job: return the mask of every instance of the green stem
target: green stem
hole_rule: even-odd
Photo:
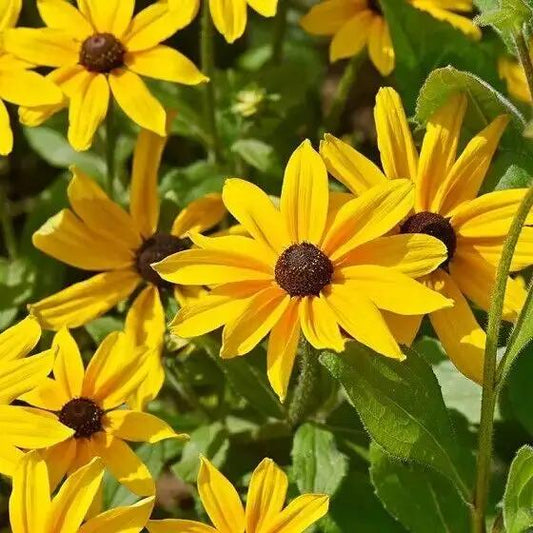
[[[523,31],[518,31],[520,32],[515,33],[514,38],[515,44],[520,62],[524,70],[530,93],[532,100],[533,98],[533,67],[527,43],[524,36]]]
[[[313,410],[316,406],[316,391],[320,375],[320,365],[318,359],[318,354],[304,337],[301,344],[300,365],[300,373],[296,387],[288,409],[288,420],[290,425],[294,427],[303,421]]]
[[[289,4],[289,0],[279,0],[274,29],[274,34],[272,44],[272,63],[279,66],[283,60],[284,45],[287,26],[287,15]]]
[[[115,146],[116,140],[113,111],[114,111],[113,100],[111,99],[110,101],[105,123],[106,129],[106,167],[107,171],[106,176],[106,188],[108,195],[112,200],[113,197],[113,188],[115,173]]]
[[[474,533],[484,533],[486,525],[485,516],[490,485],[491,464],[493,445],[494,412],[498,393],[496,375],[498,342],[503,312],[506,287],[513,256],[522,228],[533,205],[533,185],[525,196],[512,222],[501,256],[489,314],[485,352],[483,390],[478,445],[477,475],[473,517],[473,527]]]
[[[18,256],[16,239],[7,196],[6,186],[2,183],[0,183],[0,207],[1,211],[0,215],[3,237],[6,249],[11,260],[14,259]]]
[[[363,58],[363,54],[358,54],[350,60],[346,67],[342,77],[339,82],[330,110],[325,122],[326,130],[329,133],[335,133],[339,126],[342,113],[344,112],[350,92],[357,79],[358,70]]]
[[[204,1],[202,10],[200,42],[201,62],[201,67],[204,74],[208,76],[210,80],[204,87],[204,110],[206,122],[211,138],[209,154],[210,159],[217,163],[221,163],[221,149],[216,117],[216,102],[214,82],[215,68],[213,38],[213,27],[209,7],[209,2]]]

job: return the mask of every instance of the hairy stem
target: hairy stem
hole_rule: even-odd
[[[484,533],[486,525],[485,517],[490,485],[491,464],[493,447],[494,412],[498,393],[496,375],[498,342],[503,312],[506,287],[513,256],[522,228],[533,205],[533,185],[525,196],[519,208],[511,225],[501,256],[489,314],[484,366],[484,376],[478,446],[477,474],[473,518],[473,527],[474,533]]]
[[[272,45],[272,64],[278,65],[282,63],[283,59],[284,45],[287,26],[287,15],[289,4],[289,0],[279,0],[276,17]]]
[[[515,44],[517,51],[518,57],[525,73],[526,78],[528,85],[531,97],[533,100],[533,67],[527,43],[526,42],[523,31],[515,33],[514,38]]]

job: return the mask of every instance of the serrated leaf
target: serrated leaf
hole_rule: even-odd
[[[373,443],[370,450],[371,466],[370,471],[372,483],[376,489],[376,493],[390,514],[396,518],[412,533],[464,533],[468,533],[470,529],[470,515],[466,503],[462,500],[453,486],[447,479],[435,472],[419,465],[402,462],[393,458],[384,452],[380,447]]]
[[[524,446],[517,453],[511,465],[504,497],[504,509],[503,513],[505,526],[507,533],[523,533],[533,526],[533,448],[529,446]]]
[[[334,353],[324,352],[319,360],[342,383],[348,397],[357,410],[365,427],[373,439],[390,454],[401,459],[417,462],[436,469],[454,482],[464,497],[468,497],[468,477],[462,470],[459,450],[437,380],[429,365],[412,349],[406,349],[407,359],[403,362],[387,359],[356,343],[350,343],[342,357]]]
[[[338,450],[333,433],[316,425],[308,423],[299,427],[294,437],[292,452],[293,466],[293,475],[301,493],[323,493],[331,496],[335,494],[347,472],[348,464],[347,457]]]

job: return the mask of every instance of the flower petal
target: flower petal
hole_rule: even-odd
[[[387,177],[391,179],[402,178],[416,180],[418,164],[418,157],[404,109],[399,95],[393,88],[381,88],[377,94],[374,114],[378,139],[378,145],[384,170]]]
[[[207,525],[195,521],[179,519],[168,519],[164,520],[149,521],[146,527],[150,533],[176,533],[176,531],[183,533],[217,533],[217,530]]]
[[[63,99],[63,95],[60,89],[49,79],[33,71],[17,69],[17,70],[2,72],[0,76],[0,98],[16,105],[30,106],[56,105],[61,103]]]
[[[22,0],[7,0],[1,4],[0,9],[0,31],[10,28],[15,26],[19,17],[22,7]]]
[[[204,507],[209,517],[219,533],[244,533],[246,523],[244,510],[238,494],[230,482],[211,464],[207,458],[201,455],[200,459],[201,463],[197,483],[199,494]]]
[[[68,397],[72,398],[81,396],[82,385],[84,377],[84,367],[79,348],[72,336],[66,328],[62,328],[54,337],[52,348],[56,353],[56,357],[53,369],[55,379],[61,386]]]
[[[101,33],[110,33],[119,38],[123,36],[130,24],[133,15],[135,0],[107,0],[103,2],[102,0],[78,0],[80,10],[91,23],[96,30]]]
[[[358,12],[366,7],[365,0],[327,0],[315,4],[304,17],[300,20],[300,25],[309,33],[315,35],[325,35],[323,36],[334,35],[345,24],[347,20],[355,16]]]
[[[265,17],[272,17],[276,15],[278,0],[247,0],[248,3],[256,12]]]
[[[210,11],[215,27],[225,38],[228,43],[232,43],[244,34],[247,21],[247,5],[246,0],[209,0],[209,5]]]
[[[20,396],[19,399],[27,403],[31,406],[50,411],[59,411],[72,397],[68,396],[63,388],[56,380],[44,377],[40,379],[38,386],[32,389],[28,392]]]
[[[477,40],[481,39],[482,35],[481,29],[473,23],[473,21],[467,17],[456,14],[447,9],[442,9],[435,5],[435,2],[426,0],[413,0],[412,5],[417,8],[427,12],[436,19],[447,22],[465,34]]]
[[[171,234],[180,237],[185,237],[188,232],[195,233],[199,233],[211,229],[222,221],[226,214],[226,210],[223,202],[222,197],[219,193],[210,193],[192,202],[182,210],[176,218],[172,227]]]
[[[286,167],[281,196],[280,209],[291,239],[293,243],[309,242],[319,245],[323,238],[327,216],[329,200],[328,178],[326,166],[320,156],[313,148],[309,140],[305,140],[293,153]]]
[[[411,346],[415,339],[421,325],[424,315],[401,315],[381,310],[381,313],[388,327],[399,344],[407,346]]]
[[[24,454],[23,452],[11,444],[4,442],[0,444],[0,474],[11,477],[13,476],[18,465]],[[11,527],[14,527],[14,521],[12,517]]]
[[[10,119],[8,112],[4,103],[0,99],[0,155],[5,156],[9,155],[12,151],[14,142],[13,133],[11,128]]]
[[[45,461],[47,465],[51,492],[53,493],[59,484],[70,470],[76,454],[76,440],[72,438],[40,451],[40,455]]]
[[[30,315],[20,322],[0,333],[0,360],[3,364],[6,362],[23,357],[30,353],[33,348],[37,345],[41,335],[41,329],[36,318]]]
[[[37,6],[40,16],[48,27],[71,33],[75,31],[79,40],[83,40],[93,34],[94,30],[88,19],[75,7],[66,0],[37,0]]]
[[[382,76],[388,76],[394,70],[395,64],[395,54],[388,24],[383,17],[374,17],[368,39],[368,48],[370,59]]]
[[[172,438],[183,438],[183,435],[178,434],[167,424],[162,420],[155,416],[150,414],[136,411],[122,409],[111,411],[105,415],[105,427],[108,432],[124,440],[138,442],[156,443],[162,440]]]
[[[327,495],[315,494],[305,494],[292,501],[273,521],[264,531],[266,533],[302,533],[310,526],[324,516],[328,512],[329,504],[329,498]]]
[[[341,28],[336,32],[332,40],[330,48],[330,61],[333,62],[338,60],[355,56],[364,48],[368,41],[369,31],[374,15],[370,10],[366,9],[357,13],[345,21]]]
[[[78,327],[101,315],[129,296],[134,291],[140,280],[138,274],[133,271],[126,270],[122,271],[105,272],[73,285],[57,293],[29,306],[30,312],[35,315],[44,328],[58,330],[63,326],[71,328]]]

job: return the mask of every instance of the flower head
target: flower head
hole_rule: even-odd
[[[183,531],[194,531],[209,533],[302,533],[327,513],[329,504],[329,496],[321,494],[306,494],[298,497],[284,508],[288,484],[287,475],[270,459],[264,459],[253,472],[248,491],[246,509],[244,509],[238,494],[232,485],[205,457],[201,457],[201,464],[198,476],[198,489],[202,502],[215,528],[188,520],[171,520],[149,521],[147,527],[150,533],[177,533]]]
[[[86,465],[76,470],[69,476],[53,499],[50,494],[49,473],[46,465],[37,452],[30,452],[23,457],[13,476],[13,488],[9,503],[10,523],[13,533],[92,533],[104,531],[123,531],[122,527],[126,524],[128,533],[139,533],[147,523],[153,507],[154,497],[147,498],[127,507],[118,507],[95,516],[83,523],[101,486],[104,472],[103,463],[96,457]]]
[[[47,449],[43,455],[50,467],[52,486],[56,485],[66,473],[86,464],[92,457],[100,457],[114,476],[134,493],[145,496],[153,494],[155,490],[154,483],[148,469],[124,441],[156,443],[164,439],[184,437],[175,433],[165,422],[150,414],[123,408],[126,401],[146,376],[150,359],[144,348],[139,349],[132,354],[132,347],[127,336],[122,333],[112,333],[101,344],[85,370],[79,349],[68,330],[63,329],[55,335],[53,346],[57,354],[53,369],[54,378],[45,380],[43,384],[20,398],[36,408],[31,411],[45,410],[71,430],[65,441]]]
[[[61,104],[62,94],[59,88],[50,80],[31,70],[32,65],[13,56],[2,47],[0,51],[0,155],[7,155],[13,150],[13,135],[10,125],[10,120],[3,100],[18,105],[32,107]],[[22,0],[4,0],[0,5],[0,39],[6,30],[15,26],[19,16],[22,5]]]
[[[125,113],[140,126],[165,136],[166,111],[151,94],[140,76],[193,85],[207,80],[191,62],[177,51],[160,43],[171,36],[184,25],[181,17],[170,16],[166,1],[156,2],[133,17],[135,0],[78,0],[79,10],[65,0],[38,0],[37,6],[47,28],[16,28],[5,33],[5,48],[16,56],[37,65],[55,68],[48,77],[64,91],[65,99],[57,105],[42,107],[36,110],[22,110],[21,119],[28,126],[37,126],[60,109],[69,106],[69,141],[76,150],[86,150],[91,146],[94,133],[108,112],[110,92]]]
[[[184,338],[197,336],[225,325],[221,355],[230,358],[248,353],[270,332],[268,352],[268,373],[271,384],[281,398],[285,397],[301,332],[316,349],[343,350],[346,339],[343,332],[386,356],[399,359],[404,357],[383,318],[381,309],[416,316],[420,309],[435,310],[451,305],[450,301],[411,279],[405,272],[429,273],[446,258],[446,249],[439,240],[426,236],[405,236],[392,242],[388,237],[380,240],[410,212],[414,196],[413,185],[406,179],[377,186],[362,197],[343,203],[334,195],[330,206],[326,166],[307,140],[293,154],[286,168],[279,209],[275,207],[269,197],[255,185],[239,179],[228,179],[223,190],[223,200],[228,210],[242,225],[251,237],[233,235],[213,238],[191,235],[198,248],[173,255],[153,266],[163,278],[174,283],[215,286],[211,293],[196,305],[188,305],[180,311],[171,326],[172,331]],[[416,255],[407,252],[418,244],[425,245],[429,255],[421,263]],[[398,269],[377,266],[380,257],[387,257]]]
[[[40,385],[50,372],[54,363],[54,351],[50,350],[30,357],[26,357],[39,341],[41,334],[41,330],[36,319],[30,316],[0,334],[0,420],[3,433],[0,448],[0,474],[12,475],[23,454],[22,449],[39,449],[54,445],[70,437],[73,432],[45,413],[31,411],[22,406],[9,405],[15,399]]]
[[[390,36],[389,27],[381,8],[380,0],[324,0],[311,9],[309,13],[303,17],[301,24],[306,31],[315,35],[333,36],[330,48],[330,59],[332,61],[355,56],[367,45],[371,60],[382,75],[389,75],[395,67],[395,54]],[[475,38],[481,38],[481,32],[468,18],[453,12],[472,12],[472,0],[464,0],[454,3],[450,8],[450,2],[439,0],[407,0],[415,7],[428,13],[437,19],[446,21],[465,33]]]
[[[329,171],[355,195],[398,178],[411,178],[416,190],[411,213],[398,228],[403,235],[427,234],[438,238],[446,246],[447,256],[438,270],[421,278],[425,284],[455,301],[454,308],[437,310],[430,314],[430,320],[450,359],[463,374],[478,382],[482,382],[485,335],[475,318],[467,299],[482,309],[488,310],[502,248],[515,212],[525,193],[525,189],[502,190],[477,196],[501,137],[508,123],[508,116],[499,116],[468,143],[461,155],[457,154],[462,123],[467,109],[467,97],[459,92],[455,94],[429,119],[420,155],[416,149],[399,95],[393,89],[385,88],[378,92],[375,115],[383,172],[374,164],[348,145],[328,135],[321,145],[321,152]],[[516,320],[525,300],[525,291],[519,282],[509,277],[504,312],[505,320]],[[533,229],[524,228],[512,265],[512,272],[533,264]],[[387,322],[405,344],[409,344],[417,333],[422,317],[414,317],[408,322],[392,314]],[[388,264],[386,257],[381,260]]]
[[[160,291],[173,290],[177,299],[183,304],[198,296],[198,288],[172,285],[162,280],[149,265],[191,245],[186,236],[189,231],[204,231],[218,224],[224,216],[225,212],[220,194],[210,194],[193,202],[178,214],[169,234],[158,230],[160,207],[157,188],[158,170],[166,139],[144,129],[139,136],[134,154],[129,213],[109,198],[95,181],[77,169],[73,169],[73,177],[67,190],[72,209],[65,209],[47,221],[33,236],[34,246],[57,259],[75,267],[100,273],[29,306],[44,327],[57,330],[64,326],[71,328],[80,326],[101,315],[132,294],[141,283],[146,286],[133,303],[126,321],[126,330],[137,346],[146,345],[161,351],[165,326],[164,312],[160,297]],[[155,355],[149,377],[137,391],[140,405],[154,398],[161,388],[164,377],[160,357]]]

